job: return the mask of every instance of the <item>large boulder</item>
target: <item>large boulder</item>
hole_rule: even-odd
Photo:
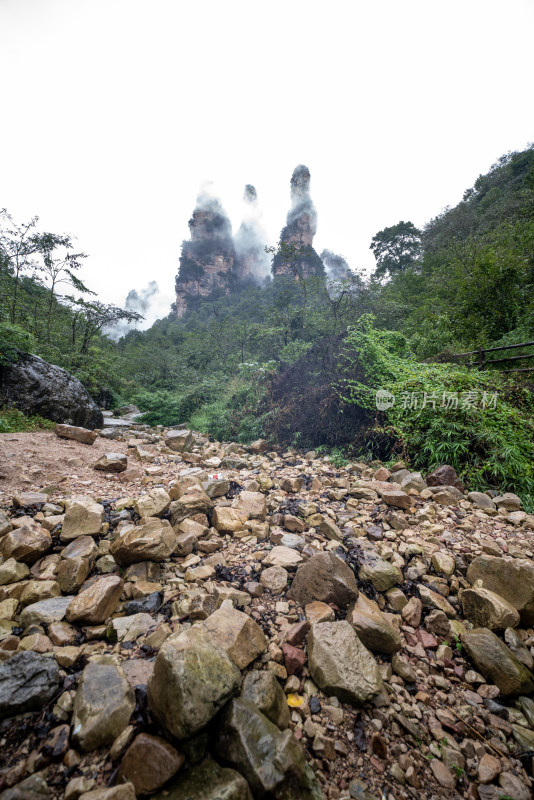
[[[461,598],[464,617],[476,627],[485,627],[491,630],[503,630],[509,627],[513,628],[519,626],[520,616],[517,610],[506,600],[490,590],[482,588],[464,589]]]
[[[96,502],[92,497],[76,497],[71,502],[66,511],[62,525],[61,540],[64,542],[68,542],[80,536],[93,535],[97,535],[100,531],[104,517],[104,506]]]
[[[151,711],[162,726],[171,736],[179,740],[189,738],[199,732],[215,715],[224,704],[236,693],[241,681],[241,673],[225,651],[213,642],[211,634],[203,628],[194,627],[186,631],[169,636],[161,648],[156,660],[153,673],[148,683],[148,700]]]
[[[358,597],[358,590],[354,574],[347,564],[330,551],[312,556],[304,565],[300,566],[294,579],[291,587],[286,596],[304,605],[316,600],[326,603],[333,603],[340,607],[345,608]]]
[[[121,668],[111,664],[90,663],[85,669],[79,682],[74,702],[72,722],[72,736],[77,745],[84,751],[90,751],[102,746],[109,746],[127,726],[135,706],[134,692]]]
[[[498,686],[502,697],[521,695],[527,695],[534,691],[534,675],[516,658],[512,652],[493,632],[486,628],[477,628],[462,634],[461,640],[476,667],[488,681]]]
[[[169,559],[177,544],[177,536],[171,527],[168,521],[155,518],[142,525],[131,527],[122,532],[111,544],[110,551],[117,563],[122,566],[145,561],[161,562]]]
[[[17,362],[0,365],[0,401],[8,405],[14,405],[23,412],[30,415],[38,414],[55,422],[73,425],[91,429],[102,427],[103,423],[102,413],[80,381],[58,366],[50,364],[37,356],[25,353],[19,353]]]
[[[453,467],[449,465],[441,465],[432,472],[426,477],[426,482],[429,487],[444,486],[452,486],[463,493],[464,487]]]
[[[66,617],[68,622],[94,625],[102,623],[111,615],[118,605],[124,584],[123,580],[118,575],[108,575],[97,579],[89,586],[72,599],[66,610]]]
[[[215,761],[209,759],[184,773],[167,786],[164,792],[154,796],[154,800],[211,800],[252,800],[252,795],[245,778],[236,771],[232,769],[220,767]]]
[[[268,797],[274,800],[323,800],[323,796],[313,772],[307,763],[303,751],[290,730],[282,731],[258,710],[250,700],[242,697],[231,701],[222,712],[219,722],[215,742],[215,751],[222,760],[241,773],[246,779],[255,798]]]
[[[222,607],[210,615],[201,625],[209,632],[212,642],[225,650],[239,669],[243,669],[246,667],[267,649],[268,642],[263,632],[257,623],[246,614],[234,608],[228,607]]]
[[[17,715],[28,711],[41,710],[46,703],[56,694],[59,686],[59,671],[55,659],[46,657],[33,652],[29,651],[16,654],[0,665],[0,719]]]
[[[347,620],[354,628],[361,642],[373,652],[393,653],[401,649],[402,644],[399,631],[379,608],[377,604],[360,593],[355,604],[351,605],[347,613]]]
[[[517,559],[508,557],[490,556],[485,554],[475,558],[470,565],[467,572],[467,579],[472,585],[478,580],[482,580],[484,588],[498,594],[519,611],[522,623],[531,626],[534,622],[534,562],[529,559]]]
[[[383,685],[377,663],[372,655],[361,642],[351,625],[347,621],[314,623],[308,635],[307,644],[309,666],[312,677],[316,684],[328,694],[337,696],[341,700],[357,706],[362,705],[376,695]]]
[[[285,693],[273,672],[269,670],[252,670],[247,674],[243,683],[242,696],[251,701],[258,710],[280,729],[284,730],[289,726],[290,716]]]
[[[52,540],[49,532],[32,519],[30,522],[10,532],[1,539],[0,551],[6,561],[11,558],[28,565],[32,565],[48,552],[52,545]]]

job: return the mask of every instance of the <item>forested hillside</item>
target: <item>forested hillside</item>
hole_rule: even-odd
[[[113,408],[126,402],[137,402],[151,424],[189,423],[197,430],[244,442],[263,436],[285,445],[337,448],[338,459],[346,453],[387,459],[400,454],[422,468],[449,461],[468,482],[534,491],[532,471],[534,451],[529,387],[491,371],[476,373],[444,362],[450,353],[533,339],[534,239],[534,148],[504,156],[466,192],[458,206],[446,210],[419,231],[410,221],[394,222],[375,235],[371,243],[377,266],[371,277],[356,273],[341,281],[291,276],[291,263],[299,257],[298,248],[282,241],[273,251],[278,264],[285,263],[288,269],[259,285],[251,279],[240,282],[229,296],[216,292],[192,302],[181,319],[171,314],[143,332],[133,330],[115,344],[104,333],[115,321],[136,319],[134,314],[99,301],[76,275],[85,254],[75,253],[72,238],[40,231],[37,219],[20,226],[3,213],[0,243],[0,359],[16,359],[18,349],[35,353],[77,375],[100,404]],[[406,399],[393,408],[377,411],[374,392],[381,388]],[[413,395],[434,394],[434,406],[413,408]],[[444,393],[459,393],[458,407],[442,405]],[[477,395],[478,405],[461,405],[465,393]],[[495,408],[487,400],[498,394]]]

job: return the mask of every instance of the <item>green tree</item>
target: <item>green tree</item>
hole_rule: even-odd
[[[382,278],[403,272],[415,263],[421,252],[421,232],[410,222],[401,221],[395,225],[385,228],[377,233],[372,239],[370,247],[375,257],[377,265],[374,275],[378,278]]]
[[[42,264],[37,268],[42,281],[48,289],[48,298],[46,320],[46,339],[50,342],[50,334],[52,315],[56,298],[56,288],[63,283],[70,285],[77,291],[83,294],[94,294],[73,272],[81,268],[83,259],[88,256],[84,253],[71,253],[73,246],[71,237],[67,235],[58,235],[46,233],[40,236],[38,242],[38,250],[42,257]]]
[[[39,250],[39,239],[34,232],[39,218],[35,216],[27,222],[20,225],[15,223],[5,208],[0,210],[0,266],[2,270],[2,304],[8,305],[10,321],[13,325],[16,321],[19,297],[20,282],[24,273],[36,267],[34,256]],[[9,276],[13,280],[6,280]]]

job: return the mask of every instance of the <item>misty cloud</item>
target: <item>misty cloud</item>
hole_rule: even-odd
[[[145,330],[149,328],[159,319],[165,318],[170,314],[172,298],[161,293],[156,281],[151,281],[147,287],[138,291],[133,289],[128,293],[124,305],[125,310],[134,311],[142,315],[145,319],[133,323],[121,322],[111,328],[107,329],[106,333],[112,340],[117,341],[131,330]]]
[[[342,256],[334,253],[328,249],[324,249],[320,256],[325,266],[327,278],[331,280],[341,280],[345,278],[350,277],[352,273],[346,259]]]
[[[262,214],[258,204],[257,193],[254,185],[246,184],[243,199],[244,206],[243,219],[234,241],[240,274],[244,277],[250,276],[261,281],[270,274],[270,261],[268,255],[264,252],[267,238],[261,223]]]

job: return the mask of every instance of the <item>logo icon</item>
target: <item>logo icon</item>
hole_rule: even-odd
[[[393,406],[395,402],[395,396],[391,393],[389,391],[380,389],[376,393],[375,400],[377,409],[381,411],[385,411]]]

